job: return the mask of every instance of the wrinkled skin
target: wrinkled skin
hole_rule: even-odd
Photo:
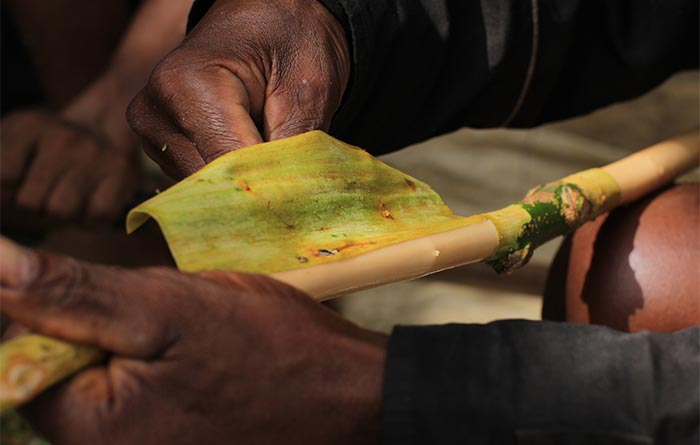
[[[167,56],[154,70],[148,84],[131,103],[127,115],[130,124],[144,140],[144,148],[166,173],[176,178],[187,176],[226,152],[260,142],[282,138],[317,129],[327,130],[342,98],[349,77],[350,63],[348,46],[342,25],[316,0],[287,0],[276,2],[264,0],[219,0],[178,48]]]
[[[185,274],[166,268],[128,270],[82,263],[69,258],[31,252],[2,239],[0,247],[3,312],[35,331],[73,341],[97,345],[113,354],[106,364],[86,370],[33,401],[23,412],[55,445],[84,443],[105,444],[312,444],[376,443],[379,433],[381,383],[386,337],[364,330],[336,315],[297,290],[260,275],[212,272],[205,277]]]
[[[44,334],[97,346],[111,353],[108,363],[83,372],[36,399],[23,412],[53,443],[148,444],[288,443],[309,444],[375,443],[379,440],[382,373],[387,337],[356,327],[292,288],[262,276],[215,272],[195,276],[165,268],[128,270],[81,263],[68,258],[30,252],[3,241],[0,264],[3,311],[18,323]],[[316,0],[270,2],[261,0],[219,0],[195,30],[154,70],[149,83],[130,105],[127,119],[143,140],[144,149],[170,175],[178,178],[189,174],[224,153],[247,145],[318,129],[327,129],[344,93],[349,76],[349,50],[342,27]]]
[[[43,110],[25,110],[12,113],[2,120],[1,180],[3,209],[19,208],[32,216],[45,218],[50,223],[79,222],[90,223],[109,223],[115,221],[133,195],[138,185],[139,172],[138,157],[134,138],[126,132],[126,127],[117,141],[100,127],[67,120]]]

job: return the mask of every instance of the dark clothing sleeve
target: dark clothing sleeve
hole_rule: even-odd
[[[657,85],[676,71],[698,66],[698,0],[384,0],[321,0],[326,4],[340,5],[343,9],[352,44],[354,67],[352,83],[344,105],[336,117],[333,130],[340,138],[377,152],[394,149],[462,127],[529,126],[582,114],[611,103],[639,95]]]
[[[637,96],[649,90],[677,71],[698,66],[698,0],[320,0],[344,24],[352,48],[353,70],[348,92],[331,128],[333,136],[380,154],[462,127],[530,126],[583,114],[611,103]],[[204,14],[211,0],[197,0],[191,24]]]
[[[452,325],[428,327],[396,327],[389,343],[384,386],[384,419],[385,443],[406,445],[417,444],[510,444],[638,444],[675,445],[700,443],[698,428],[700,412],[700,328],[696,327],[670,334],[650,333],[625,334],[602,327],[548,322],[505,321],[482,325]]]
[[[320,0],[344,25],[352,49],[353,69],[350,85],[330,130],[333,135],[379,154],[461,127],[529,126],[583,114],[600,107],[642,94],[679,70],[698,66],[698,0]],[[384,393],[385,439],[388,444],[686,444],[698,444],[700,328],[669,334],[623,334],[602,327],[509,321],[483,325],[452,325],[436,327],[398,327],[392,335],[387,360]],[[213,0],[196,1],[190,19],[191,27],[199,20]]]

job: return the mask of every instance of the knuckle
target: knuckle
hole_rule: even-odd
[[[129,104],[126,111],[126,118],[129,125],[137,134],[142,135],[148,127],[145,117],[150,111],[146,104],[146,98],[145,93],[142,89]]]
[[[86,209],[84,217],[86,222],[91,223],[102,223],[115,221],[119,215],[122,207],[130,197],[129,189],[122,183],[115,180],[108,183],[103,184],[97,192],[90,199]]]
[[[172,73],[172,71],[165,69],[161,65],[153,71],[146,87],[146,91],[151,97],[167,101],[173,97],[178,89],[178,80]]]
[[[16,198],[16,203],[18,207],[34,212],[38,212],[41,207],[43,199],[43,194],[30,184],[25,183],[21,186]]]
[[[196,77],[196,71],[191,68],[186,64],[180,63],[177,58],[170,58],[160,63],[153,71],[146,86],[146,90],[150,96],[161,101],[170,102],[176,98],[188,84],[191,78]]]
[[[54,152],[52,151],[61,150],[78,139],[78,136],[74,129],[68,126],[60,124],[54,124],[47,132],[43,133],[39,139],[38,144],[39,150],[44,151],[44,150]]]
[[[158,317],[149,316],[149,323],[142,323],[138,328],[134,329],[130,340],[140,356],[156,356],[161,354],[163,350],[174,343],[179,336],[169,323],[163,323]]]
[[[109,143],[105,135],[98,130],[92,131],[89,129],[83,129],[80,133],[76,133],[74,146],[80,153],[82,155],[80,159],[84,159],[87,156],[93,156],[100,152],[103,148],[107,147]]]
[[[161,334],[182,325],[183,316],[190,312],[193,294],[197,295],[196,289],[193,289],[192,283],[186,278],[190,277],[167,267],[149,267],[140,269],[143,289],[144,305],[151,308],[149,316],[152,320],[153,336]]]
[[[43,296],[41,304],[56,309],[69,309],[84,305],[84,292],[89,282],[89,271],[79,262],[71,258],[58,256],[46,253],[38,253],[39,271],[38,278],[29,290],[34,294]]]
[[[77,193],[74,193],[73,196],[67,197],[65,195],[57,198],[51,198],[46,205],[46,212],[50,215],[62,221],[68,221],[73,219],[78,215],[79,207]]]
[[[294,89],[297,93],[297,98],[301,104],[313,103],[322,98],[324,98],[328,95],[329,83],[329,78],[325,73],[314,70],[312,71],[302,72],[298,74],[299,80],[297,81]]]
[[[137,168],[134,164],[134,159],[130,156],[123,156],[117,153],[104,151],[95,163],[99,165],[96,167],[95,174],[99,176],[101,180],[123,177],[125,181],[129,176],[129,171],[133,168]]]
[[[91,191],[86,179],[91,173],[83,169],[73,169],[59,179],[57,183],[47,195],[45,207],[45,212],[49,215],[64,221],[72,221],[78,216],[83,206]]]
[[[111,222],[116,219],[119,213],[119,208],[113,203],[105,203],[101,201],[93,201],[87,210],[85,218],[88,223],[104,223]]]

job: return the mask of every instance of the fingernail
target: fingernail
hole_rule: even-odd
[[[0,286],[4,288],[22,288],[33,282],[36,277],[37,271],[36,263],[34,255],[30,250],[26,249],[3,237],[0,237]]]

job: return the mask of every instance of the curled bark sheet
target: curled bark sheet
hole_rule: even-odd
[[[354,290],[411,278],[487,259],[498,271],[509,272],[527,263],[533,249],[550,239],[565,234],[598,215],[651,191],[698,164],[698,137],[697,132],[664,142],[600,169],[587,170],[533,189],[523,201],[491,213],[467,217],[455,216],[430,186],[386,165],[363,151],[317,131],[282,140],[253,146],[227,154],[191,176],[134,209],[127,218],[127,229],[130,233],[152,216],[160,225],[179,268],[190,272],[218,269],[269,274],[322,300]],[[0,346],[0,405],[3,410],[25,403],[47,387],[102,358],[100,351],[36,335],[26,335]]]

